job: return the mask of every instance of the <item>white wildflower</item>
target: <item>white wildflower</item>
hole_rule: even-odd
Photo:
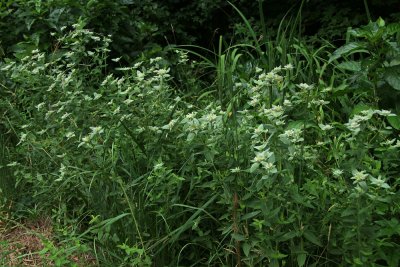
[[[113,62],[119,62],[120,61],[122,57],[117,58],[111,59]]]
[[[394,116],[396,115],[391,112],[392,111],[386,110],[378,110],[374,111],[379,115],[384,116]]]
[[[145,74],[144,73],[139,71],[138,69],[137,72],[138,73],[136,73],[138,81],[143,81],[145,76]]]
[[[124,102],[127,106],[128,105],[134,101],[135,100],[133,100],[129,98],[123,101],[123,104]]]
[[[102,95],[95,92],[94,95],[93,99],[96,100],[102,97]]]
[[[354,184],[358,183],[364,180],[368,177],[368,174],[364,171],[353,170],[352,172],[353,176],[352,175],[351,179],[354,180]]]
[[[389,189],[390,187],[382,178],[380,175],[378,178],[375,178],[371,176],[370,179],[370,180],[372,184],[385,189]]]
[[[7,166],[9,167],[13,167],[19,165],[19,163],[15,161],[14,162],[8,163]]]
[[[67,132],[65,136],[66,136],[67,139],[69,139],[73,137],[75,137],[75,133],[71,131]]]
[[[197,112],[192,112],[188,114],[184,117],[189,120],[190,120],[194,118],[195,118],[195,117],[197,114]]]
[[[271,153],[267,148],[267,150],[260,152],[255,152],[255,155],[257,155],[253,158],[252,162],[256,163],[260,163],[265,162],[274,155],[272,151]]]
[[[46,133],[46,131],[48,130],[45,129],[41,130],[37,132],[35,132],[39,135],[44,135],[42,134]]]
[[[288,129],[283,133],[279,135],[280,140],[284,143],[287,144],[292,143],[296,143],[304,141],[304,140],[302,136],[302,130],[300,129]]]
[[[314,86],[313,85],[309,85],[305,83],[301,83],[297,85],[300,89],[305,90],[309,90],[313,89]]]
[[[96,135],[98,135],[104,132],[103,128],[101,126],[97,126],[95,127],[90,127],[90,128],[92,131],[90,135],[92,137]]]
[[[286,70],[290,70],[294,68],[292,64],[288,63],[290,64],[285,65],[283,68]]]
[[[389,146],[394,144],[396,141],[395,137],[394,139],[383,141],[385,142],[381,142],[381,145],[385,146]]]
[[[100,37],[96,36],[91,36],[89,37],[95,41],[100,41],[101,40]]]
[[[17,146],[22,143],[26,141],[27,135],[26,133],[22,133],[20,137],[20,139],[17,145]]]
[[[274,164],[270,162],[262,162],[262,165],[265,171],[267,171],[269,173],[276,173],[277,171],[277,170]]]
[[[232,173],[237,173],[241,172],[241,171],[240,167],[236,167],[232,169],[230,169],[231,174]]]
[[[285,99],[283,103],[284,106],[287,107],[292,107],[292,104],[290,100]]]
[[[338,178],[339,177],[343,174],[343,171],[339,169],[332,169],[332,173],[334,177]]]
[[[119,113],[120,113],[120,106],[119,106],[113,111],[113,115],[115,115]]]
[[[63,120],[70,116],[72,114],[70,113],[65,113],[61,116],[61,120]]]
[[[334,126],[322,124],[318,124],[319,127],[324,131],[330,130],[334,128],[332,127]]]

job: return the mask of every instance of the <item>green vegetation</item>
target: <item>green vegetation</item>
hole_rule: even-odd
[[[330,4],[322,9],[322,18],[311,11],[313,7],[321,7],[325,1],[258,1],[246,6],[246,1],[193,1],[192,5],[177,1],[80,1],[76,0],[32,1],[7,0],[0,3],[0,133],[0,265],[19,265],[28,254],[40,258],[45,266],[399,266],[400,256],[400,37],[399,14],[375,14],[376,1],[360,1],[361,10],[348,19],[344,1],[333,18],[329,14],[336,5]],[[30,221],[50,220],[48,234],[33,231],[42,244],[37,250],[15,256],[6,235],[15,225],[27,229]],[[225,25],[226,34],[211,37],[212,31],[195,32],[222,11],[230,16]],[[313,26],[320,21],[323,27],[310,31],[304,25]],[[387,0],[387,11],[398,2]],[[278,13],[273,18],[268,8]],[[204,39],[210,40],[211,45],[206,46]]]

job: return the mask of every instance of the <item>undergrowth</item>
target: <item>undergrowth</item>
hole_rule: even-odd
[[[163,51],[164,57],[140,58],[129,66],[110,69],[107,62],[118,64],[121,58],[110,58],[110,36],[97,34],[87,29],[82,21],[52,34],[58,43],[51,52],[31,49],[24,58],[7,58],[0,63],[2,96],[0,102],[2,139],[0,181],[2,210],[12,213],[14,219],[33,218],[45,214],[51,217],[59,243],[47,242],[40,254],[49,256],[60,266],[71,264],[68,257],[75,251],[89,251],[101,266],[399,266],[399,169],[400,149],[398,105],[376,92],[384,87],[386,94],[398,94],[398,79],[391,73],[399,70],[399,33],[380,21],[352,33],[367,40],[350,43],[336,50],[329,42],[318,48],[310,46],[296,31],[301,16],[294,17],[292,25],[282,23],[276,38],[260,39],[248,20],[238,11],[248,32],[248,43],[228,44],[220,37],[218,52],[205,51],[198,47],[168,47]],[[377,57],[376,49],[385,57]],[[377,46],[378,40],[386,46]]]

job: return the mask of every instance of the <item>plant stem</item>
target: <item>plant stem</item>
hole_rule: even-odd
[[[365,8],[368,21],[369,22],[371,21],[371,17],[368,5],[367,0],[363,0]]]

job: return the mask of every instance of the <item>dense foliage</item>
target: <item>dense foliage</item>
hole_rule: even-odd
[[[329,15],[334,5],[325,6],[323,18],[317,18],[305,1],[285,1],[294,6],[284,19],[264,17],[268,1],[258,1],[246,6],[245,1],[128,1],[80,1],[76,0],[32,1],[8,0],[1,4],[0,97],[0,166],[0,216],[6,220],[22,222],[45,215],[52,219],[55,231],[53,240],[46,240],[46,247],[38,253],[55,266],[76,266],[72,256],[90,252],[99,266],[398,266],[400,243],[400,27],[397,14],[384,14],[387,18],[374,17],[374,2],[361,1],[361,11],[349,20],[343,19],[349,11],[345,8],[338,9],[337,18]],[[212,31],[195,32],[223,10],[230,17],[224,30],[234,32],[226,36],[211,37]],[[204,44],[194,37],[208,37],[216,48],[212,50],[194,44]],[[271,9],[278,14],[286,11],[272,0]],[[0,264],[7,264],[5,255],[0,245]],[[323,21],[322,28],[310,30],[317,20]],[[309,5],[321,6],[323,1],[314,0]],[[387,6],[394,6],[397,1],[387,1]],[[178,46],[177,42],[193,45]]]

